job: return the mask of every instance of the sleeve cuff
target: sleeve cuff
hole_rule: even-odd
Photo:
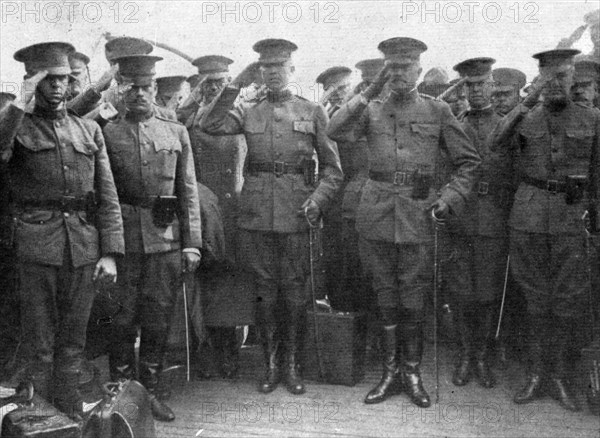
[[[184,253],[193,253],[199,256],[200,256],[200,250],[197,248],[185,248],[181,251]]]

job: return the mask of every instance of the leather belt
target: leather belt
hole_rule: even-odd
[[[369,178],[375,181],[389,183],[400,186],[410,186],[414,185],[415,179],[415,172],[385,172],[369,171]],[[432,175],[425,173],[421,173],[420,176],[423,177],[432,177]]]
[[[509,184],[505,184],[491,183],[483,181],[479,181],[475,189],[478,195],[490,195],[495,194],[499,192],[504,189],[505,190],[512,189],[512,186]]]
[[[156,202],[157,196],[147,197],[123,197],[119,196],[119,202],[125,204],[145,208],[152,208]]]
[[[64,212],[75,211],[85,211],[89,206],[89,200],[85,198],[80,198],[72,196],[61,196],[63,197],[52,199],[21,199],[16,201],[17,205],[26,208],[26,207],[52,210],[56,210]]]
[[[276,161],[274,162],[253,162],[249,163],[248,168],[248,172],[253,173],[257,173],[262,172],[275,174],[276,176],[280,176],[284,174],[304,174],[304,167],[293,164],[289,164],[282,161]]]
[[[552,193],[565,193],[567,185],[565,181],[551,180],[543,180],[530,177],[527,175],[521,175],[521,181],[527,184]]]

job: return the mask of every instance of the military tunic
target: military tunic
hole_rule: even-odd
[[[256,276],[261,300],[269,306],[274,305],[279,287],[285,292],[285,296],[295,307],[306,304],[305,285],[309,270],[308,233],[309,225],[304,215],[297,213],[301,206],[308,198],[314,200],[322,210],[326,209],[334,198],[343,178],[336,146],[326,135],[325,130],[328,118],[323,107],[305,100],[288,92],[270,93],[254,105],[232,108],[233,103],[239,92],[238,88],[226,87],[210,106],[201,124],[204,130],[213,135],[230,135],[245,134],[248,150],[245,163],[246,170],[255,163],[282,163],[278,166],[301,166],[304,160],[312,160],[315,151],[318,157],[320,179],[316,187],[305,182],[305,175],[294,173],[252,172],[244,171],[244,187],[241,192],[238,225],[249,232],[241,234],[241,243],[245,259]]]
[[[481,110],[468,110],[459,117],[467,134],[472,140],[483,160],[477,172],[474,190],[470,195],[462,215],[449,223],[447,227],[452,248],[451,258],[446,266],[447,284],[454,300],[460,303],[466,301],[491,302],[501,294],[504,280],[508,247],[508,235],[507,222],[510,209],[512,175],[509,151],[493,152],[489,149],[488,137],[502,118],[491,107]]]
[[[226,326],[247,325],[253,323],[253,305],[254,291],[249,273],[242,269],[243,263],[239,250],[238,228],[237,223],[239,199],[243,184],[243,166],[247,150],[245,139],[242,135],[230,136],[211,136],[200,129],[200,122],[208,106],[201,106],[188,120],[187,127],[189,131],[194,159],[197,180],[216,195],[223,229],[225,253],[217,260],[213,260],[198,272],[201,282],[204,306],[205,324],[209,326]]]
[[[473,184],[476,170],[480,162],[479,155],[446,104],[413,92],[404,100],[396,99],[394,93],[382,100],[373,100],[368,105],[362,102],[362,96],[358,95],[345,104],[332,118],[328,131],[331,138],[337,141],[355,141],[366,135],[369,149],[369,171],[390,174],[396,172],[397,184],[369,179],[365,184],[357,213],[357,230],[361,238],[361,260],[373,278],[374,289],[378,296],[379,306],[387,308],[398,308],[400,304],[407,308],[418,311],[423,310],[423,298],[431,286],[433,277],[431,245],[433,233],[430,207],[438,197],[437,189],[441,184],[436,182],[443,162],[442,153],[446,155],[457,170],[454,178],[440,189],[439,197],[448,204],[453,214],[460,214]],[[433,183],[421,199],[412,199],[413,187],[407,183],[415,171],[430,176]]]
[[[600,111],[570,101],[562,111],[551,111],[541,104],[528,111],[520,104],[504,118],[494,131],[492,149],[516,148],[519,153],[518,166],[522,179],[530,178],[546,182],[546,188],[537,187],[525,181],[520,182],[509,218],[511,263],[514,276],[524,293],[528,303],[528,312],[532,314],[543,314],[548,311],[562,317],[578,317],[586,302],[588,288],[585,245],[585,235],[582,218],[588,206],[583,199],[568,205],[565,200],[565,193],[557,190],[558,184],[564,184],[567,176],[572,175],[587,176],[589,168],[592,148],[600,148]]]
[[[160,117],[153,112],[145,118],[135,118],[128,114],[106,125],[104,132],[109,156],[121,205],[125,235],[126,256],[119,265],[120,273],[118,280],[118,299],[125,308],[115,319],[114,328],[120,335],[125,336],[124,342],[131,342],[133,321],[137,308],[142,329],[141,360],[160,363],[176,298],[182,289],[180,248],[201,248],[201,228],[199,202],[192,155],[188,133],[183,125]],[[164,227],[153,222],[152,204],[144,201],[155,196],[177,196],[177,214],[172,223]]]
[[[86,328],[95,292],[92,280],[95,264],[101,255],[118,255],[124,253],[123,228],[117,195],[101,129],[96,123],[70,115],[63,110],[51,111],[36,107],[33,113],[25,113],[14,105],[4,111],[0,129],[0,148],[2,160],[2,170],[10,179],[14,224],[14,242],[18,266],[20,298],[22,312],[22,339],[26,356],[44,364],[51,364],[55,358],[58,368],[69,367],[81,359],[86,339]],[[85,202],[94,191],[98,206],[92,218],[90,205]]]

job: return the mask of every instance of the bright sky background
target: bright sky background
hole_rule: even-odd
[[[361,59],[381,56],[376,47],[380,41],[393,36],[410,36],[424,41],[430,48],[421,57],[424,72],[435,66],[445,67],[451,79],[456,76],[451,67],[463,59],[476,56],[490,56],[498,60],[495,67],[515,67],[524,71],[530,80],[536,72],[536,65],[531,54],[555,47],[559,40],[569,35],[582,24],[584,14],[600,7],[600,1],[434,1],[418,2],[390,1],[258,1],[254,2],[190,1],[17,1],[1,0],[0,35],[0,78],[3,90],[7,90],[7,82],[21,83],[24,67],[13,59],[13,52],[27,45],[44,41],[68,41],[92,58],[90,66],[93,78],[97,79],[106,67],[103,32],[142,37],[168,44],[194,57],[210,54],[222,54],[236,61],[231,68],[233,75],[258,57],[251,47],[258,40],[270,37],[286,38],[296,43],[300,49],[295,53],[296,77],[304,97],[315,100],[314,80],[321,71],[333,65],[352,66]],[[184,60],[157,48],[154,52],[166,58],[158,67],[158,75],[193,74],[196,69]],[[592,47],[587,30],[575,47],[589,53]]]

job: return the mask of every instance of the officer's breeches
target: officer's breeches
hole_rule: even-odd
[[[85,346],[87,325],[95,293],[92,277],[96,265],[92,264],[77,268],[72,267],[70,257],[65,253],[64,263],[61,267],[35,264],[30,262],[20,262],[18,268],[22,334],[24,355],[38,363],[50,364],[55,361],[57,368],[65,367],[78,368]]]
[[[472,302],[490,303],[500,297],[503,289],[508,251],[508,239],[482,236],[467,236],[456,234],[450,234],[451,249],[449,259],[443,261],[445,280],[453,301],[459,305]]]
[[[245,262],[254,274],[256,283],[256,296],[257,311],[264,313],[256,317],[263,318],[274,318],[275,306],[280,290],[282,300],[288,309],[305,307],[309,299],[306,287],[310,272],[309,255],[309,237],[308,232],[292,233],[280,233],[240,230],[241,253]]]
[[[544,314],[548,312],[560,317],[571,317],[580,316],[583,308],[587,304],[589,282],[588,281],[585,239],[584,235],[552,235],[533,233],[511,230],[510,248],[512,273],[527,299],[528,314]]]
[[[151,362],[160,362],[165,348],[177,294],[182,293],[181,252],[177,250],[164,253],[151,254],[129,253],[118,263],[118,293],[115,298],[123,305],[122,311],[116,315],[113,325],[115,336],[121,336],[121,342],[129,344],[135,341],[135,323],[139,324],[141,328],[140,360]]]
[[[434,270],[432,249],[430,244],[406,244],[398,245],[393,243],[381,241],[374,241],[360,238],[359,243],[360,256],[363,265],[368,273],[372,278],[373,288],[378,300],[378,304],[381,309],[390,308],[403,308],[419,312],[423,310],[425,298],[433,286],[433,276]]]

